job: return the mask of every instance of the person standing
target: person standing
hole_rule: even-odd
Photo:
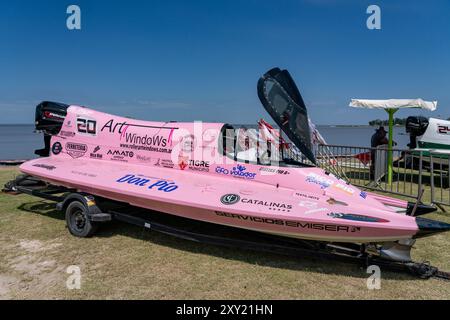
[[[374,175],[375,167],[375,162],[376,148],[381,145],[386,145],[388,144],[388,140],[386,136],[387,133],[383,126],[380,126],[371,137],[371,158],[370,173],[371,179]],[[396,145],[395,141],[394,143],[393,141],[393,145]]]

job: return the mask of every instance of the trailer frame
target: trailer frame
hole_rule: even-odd
[[[295,239],[225,226],[178,217],[168,214],[135,207],[131,205],[99,197],[72,189],[50,184],[28,175],[21,175],[7,183],[2,191],[13,194],[26,194],[43,199],[56,202],[56,210],[65,211],[69,204],[75,201],[82,202],[86,209],[87,216],[90,222],[98,224],[115,220],[141,227],[148,230],[199,243],[271,253],[299,258],[309,257],[354,264],[366,268],[372,265],[376,265],[384,270],[406,273],[424,279],[434,278],[446,280],[450,280],[450,272],[444,272],[426,262],[401,262],[385,259],[370,252],[365,244],[339,243],[331,243],[318,241]],[[125,213],[123,209],[128,212],[134,213]],[[196,230],[201,228],[201,232]]]

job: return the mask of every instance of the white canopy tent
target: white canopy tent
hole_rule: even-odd
[[[419,98],[415,99],[395,99],[381,100],[359,99],[352,99],[349,106],[357,108],[376,109],[384,109],[389,115],[389,136],[388,149],[389,147],[388,156],[388,183],[391,184],[392,182],[392,152],[393,130],[393,116],[396,111],[401,108],[419,108],[427,110],[432,111],[436,110],[437,106],[437,101],[425,101]]]
[[[397,99],[379,100],[357,99],[352,99],[350,105],[351,107],[373,109],[389,109],[412,108],[419,108],[427,110],[432,111],[436,110],[437,105],[437,101],[425,101],[419,98],[417,99]]]

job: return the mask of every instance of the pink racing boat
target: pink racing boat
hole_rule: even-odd
[[[36,107],[36,128],[45,134],[45,148],[36,152],[42,157],[23,163],[19,169],[29,177],[77,195],[65,198],[59,207],[65,211],[70,232],[78,237],[91,235],[100,221],[109,220],[110,216],[97,203],[97,199],[106,199],[119,203],[195,220],[273,235],[324,242],[364,244],[383,257],[398,261],[410,261],[410,249],[416,238],[450,230],[450,224],[416,217],[436,209],[366,192],[315,166],[316,161],[312,149],[306,108],[298,89],[287,71],[276,68],[266,73],[258,82],[258,95],[263,105],[280,129],[280,133],[265,122],[260,122],[259,130],[232,126],[224,123],[193,123],[141,121],[99,112],[88,108],[45,101]]]

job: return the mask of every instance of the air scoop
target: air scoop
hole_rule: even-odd
[[[414,216],[418,216],[426,214],[433,212],[437,210],[437,208],[432,206],[420,203],[416,205],[417,206]],[[412,202],[408,202],[408,204],[406,214],[408,215],[412,215],[413,210],[415,205],[416,204]]]
[[[416,217],[416,222],[419,229],[419,230],[414,237],[415,238],[419,238],[429,236],[434,234],[443,232],[450,231],[450,224],[442,222],[419,217]]]

